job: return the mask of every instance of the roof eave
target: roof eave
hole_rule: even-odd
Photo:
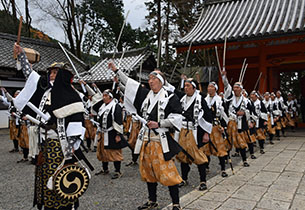
[[[259,35],[255,36],[245,37],[239,38],[241,37],[230,39],[230,37],[227,41],[232,43],[233,42],[255,41],[260,41],[265,39],[276,38],[288,37],[298,35],[304,35],[305,29],[303,30],[299,30],[291,32],[287,32],[271,34]],[[215,40],[199,42],[193,42],[192,45],[193,47],[198,46],[205,45],[220,44],[224,42],[223,38],[219,40]],[[178,48],[182,48],[190,46],[188,42],[183,42],[185,43],[179,43],[173,44],[173,47]]]

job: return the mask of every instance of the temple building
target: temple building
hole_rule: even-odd
[[[228,73],[228,79],[232,82],[238,81],[243,61],[246,57],[248,65],[244,80],[243,81],[245,88],[249,91],[253,90],[260,74],[261,76],[257,88],[260,92],[280,90],[280,73],[285,72],[299,72],[305,70],[305,0],[205,0],[200,15],[196,24],[188,34],[179,40],[175,45],[178,54],[187,51],[191,43],[191,49],[192,53],[210,52],[211,57],[215,58],[215,51],[214,47],[218,46],[219,58],[222,67],[224,42],[226,36],[227,38],[227,43],[225,59],[225,67]],[[223,90],[223,83],[219,80],[220,89]],[[214,66],[218,65],[214,58]],[[303,81],[302,89],[305,89],[305,85]]]

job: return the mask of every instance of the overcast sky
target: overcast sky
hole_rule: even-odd
[[[32,26],[40,30],[45,33],[51,37],[52,37],[63,42],[68,42],[63,31],[58,23],[50,18],[42,20],[44,16],[39,10],[35,9],[30,5],[30,14],[33,20],[32,21]],[[123,0],[124,4],[125,16],[128,10],[130,10],[130,12],[127,21],[128,22],[129,22],[133,28],[142,27],[144,27],[146,22],[145,17],[147,14],[146,8],[144,2],[149,1],[147,0]],[[16,0],[18,6],[20,10],[24,17],[24,0]],[[1,4],[0,8],[3,9]]]

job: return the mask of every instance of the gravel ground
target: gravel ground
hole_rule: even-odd
[[[141,181],[138,166],[126,167],[125,164],[131,161],[131,153],[127,147],[123,152],[125,160],[122,163],[122,168],[123,176],[117,180],[111,180],[110,175],[103,175],[95,176],[93,172],[88,190],[80,199],[80,206],[79,210],[116,209],[137,209],[137,207],[147,201],[147,195],[146,184]],[[0,175],[0,209],[6,210],[13,209],[32,209],[33,198],[34,174],[34,166],[28,163],[16,163],[16,161],[22,158],[22,154],[10,153],[8,151],[13,148],[13,144],[9,137],[9,133],[8,129],[0,129],[0,166],[1,170]],[[181,196],[197,188],[199,184],[199,174],[196,166],[192,164],[189,176],[189,185],[180,189],[180,196]],[[168,188],[158,184],[158,200],[160,207],[164,207],[171,203]],[[207,176],[207,179],[220,174],[220,168],[217,157],[211,157],[210,171]],[[88,152],[87,157],[95,167],[95,172],[100,170],[102,164],[97,160],[95,152]],[[233,158],[233,165],[240,164],[241,157]],[[109,166],[112,173],[114,169],[112,162]],[[233,175],[230,172],[229,176]]]

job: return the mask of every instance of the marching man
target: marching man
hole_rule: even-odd
[[[268,118],[267,127],[268,135],[269,133],[270,144],[274,144],[273,142],[273,138],[276,132],[276,119],[274,114],[275,106],[274,101],[272,101],[270,97],[270,93],[268,92],[267,91],[264,95],[264,99],[263,102],[267,110]]]
[[[225,109],[223,105],[222,98],[217,95],[218,85],[214,82],[210,82],[208,86],[208,94],[205,99],[209,108],[212,113],[213,124],[213,128],[210,137],[210,142],[204,146],[205,154],[209,155],[213,155],[218,157],[221,168],[221,176],[226,177],[228,176],[225,170],[225,160],[228,153],[228,149],[227,145],[232,148],[231,142],[227,139],[225,139],[226,135],[225,133],[225,129],[229,120],[225,112]]]
[[[230,141],[234,143],[234,147],[238,149],[241,155],[243,162],[244,167],[250,167],[247,161],[246,152],[246,148],[248,148],[246,137],[250,138],[249,135],[249,127],[248,123],[250,112],[252,108],[250,104],[242,94],[243,86],[240,82],[236,82],[233,87],[233,90],[227,79],[225,69],[222,73],[222,80],[224,84],[225,91],[224,96],[227,104],[228,110],[229,119],[228,128],[228,133]],[[250,127],[254,127],[252,123],[250,123]]]
[[[200,183],[199,190],[202,191],[207,189],[206,180],[206,169],[208,161],[207,157],[203,150],[203,146],[209,142],[209,135],[212,130],[212,117],[211,112],[208,107],[206,102],[200,93],[197,89],[198,85],[194,80],[190,79],[185,79],[184,84],[184,93],[177,90],[174,91],[181,98],[180,103],[181,101],[183,119],[182,126],[179,137],[179,143],[187,152],[190,156],[189,157],[181,151],[176,157],[181,163],[181,167],[182,177],[183,181],[179,185],[179,187],[185,186],[189,183],[187,181],[190,168],[190,164],[194,163],[197,165],[200,177]]]
[[[150,73],[148,82],[151,90],[142,87],[141,84],[130,78],[129,78],[112,63],[109,63],[109,68],[113,70],[117,75],[121,86],[121,90],[125,90],[124,95],[124,101],[126,109],[135,114],[141,119],[143,126],[139,134],[136,144],[134,154],[140,154],[140,162],[139,167],[142,180],[146,182],[149,196],[149,201],[137,208],[140,209],[150,209],[157,208],[157,184],[158,182],[165,186],[168,186],[173,205],[173,210],[181,209],[179,202],[179,191],[178,186],[182,181],[180,176],[172,159],[181,149],[177,143],[170,134],[169,130],[172,129],[180,130],[182,121],[182,109],[178,98],[174,93],[166,91],[163,87],[165,80],[164,76],[160,71],[156,70]]]
[[[254,108],[255,121],[256,131],[256,139],[258,140],[260,149],[260,153],[262,154],[266,153],[264,151],[264,145],[266,137],[265,134],[265,128],[267,124],[268,119],[267,110],[263,102],[258,99],[258,94],[256,91],[252,91],[250,96],[251,98],[252,104]]]

